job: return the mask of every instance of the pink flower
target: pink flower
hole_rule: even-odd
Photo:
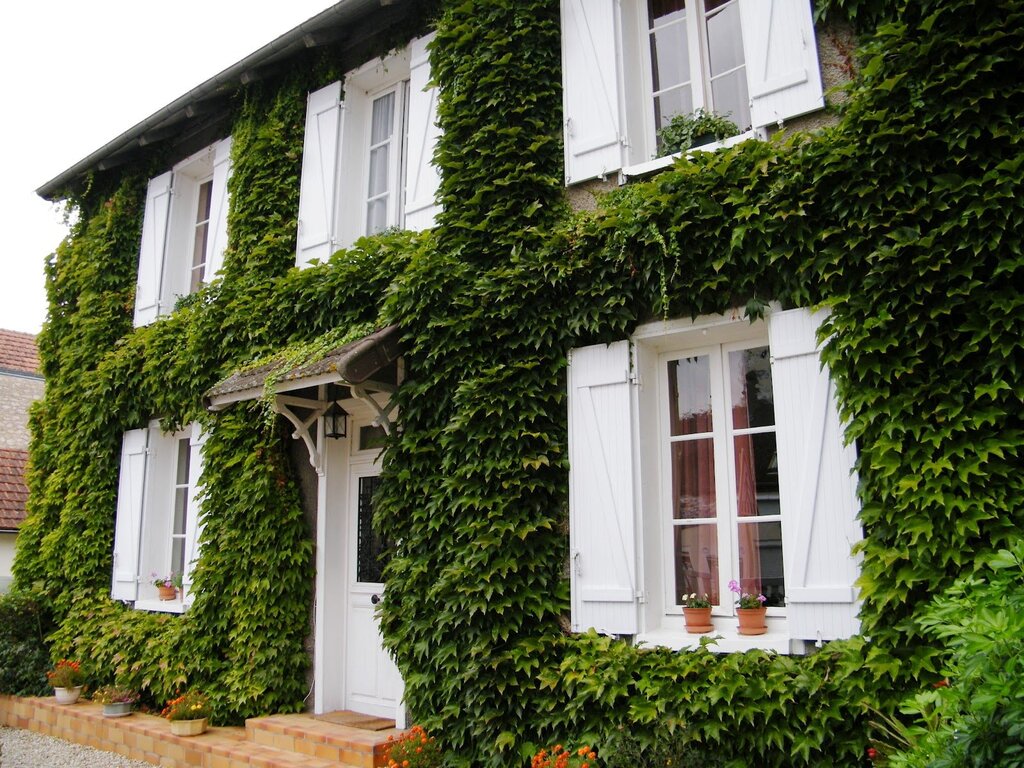
[[[760,603],[764,604],[767,600],[767,598],[762,594],[758,594],[757,599]]]
[[[741,589],[739,583],[735,579],[729,581],[728,586],[729,590],[737,594],[741,594]]]

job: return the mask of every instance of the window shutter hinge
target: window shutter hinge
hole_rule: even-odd
[[[628,375],[628,382],[634,385],[639,385],[641,382],[639,374],[635,371],[631,371]]]
[[[635,595],[637,603],[642,604],[647,604],[646,596],[645,592],[641,591],[636,591]]]

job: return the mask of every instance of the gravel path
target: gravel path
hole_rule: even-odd
[[[68,742],[26,730],[0,727],[0,767],[5,768],[153,768],[150,763],[128,759],[119,755]]]

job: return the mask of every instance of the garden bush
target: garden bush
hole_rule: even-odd
[[[49,690],[46,674],[51,665],[46,636],[55,628],[49,603],[44,597],[29,591],[16,591],[0,597],[0,693],[28,696],[46,694]]]

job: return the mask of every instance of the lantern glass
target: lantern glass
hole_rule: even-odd
[[[349,414],[343,409],[337,401],[337,390],[332,386],[330,389],[328,396],[333,399],[323,415],[325,432],[326,437],[334,439],[338,439],[345,438],[347,434],[347,418]]]

